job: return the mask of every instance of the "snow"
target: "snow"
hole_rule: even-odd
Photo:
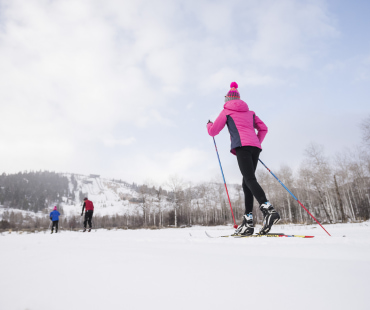
[[[109,215],[111,216],[116,215],[130,215],[141,211],[139,204],[128,201],[133,198],[138,199],[140,195],[127,184],[114,181],[98,177],[94,178],[82,175],[74,175],[77,182],[77,188],[74,192],[75,196],[75,201],[69,201],[61,204],[66,216],[78,216],[81,214],[82,206],[82,202],[79,201],[79,190],[86,194],[89,199],[94,203],[94,214],[102,216]],[[164,200],[161,204],[162,211],[170,208],[169,204]],[[73,186],[71,182],[71,174],[64,174],[70,181],[69,187],[72,192]],[[68,200],[65,196],[64,200]],[[85,182],[91,182],[89,183],[83,183]]]
[[[12,208],[5,208],[0,206],[0,220],[3,219],[4,214],[6,211],[9,215],[10,214],[13,212],[15,214],[22,214],[24,218],[29,217],[34,218],[38,217],[39,218],[43,218],[48,217],[49,213],[49,212],[47,213],[40,211],[36,213],[32,211],[29,211]]]
[[[72,203],[73,204],[63,203],[62,205],[66,216],[79,216],[82,208],[82,204],[79,200],[79,191],[86,193],[89,199],[94,202],[95,211],[95,215],[105,216],[106,215],[121,215],[130,214],[137,210],[137,205],[128,201],[132,198],[138,198],[138,193],[125,184],[98,177],[99,178],[93,178],[81,175],[74,175],[77,182],[77,189],[74,193],[76,198]],[[71,180],[71,174],[63,174]],[[69,185],[72,192],[73,186],[71,181]],[[92,182],[90,183],[83,183],[85,182]]]
[[[94,203],[94,214],[102,216],[109,215],[130,215],[143,212],[138,203],[128,201],[133,198],[140,199],[140,194],[136,191],[127,183],[114,181],[107,179],[98,177],[94,178],[83,175],[74,175],[77,182],[77,186],[74,192],[75,196],[75,201],[67,200],[67,197],[64,197],[65,202],[61,204],[66,216],[79,216],[82,208],[82,202],[79,201],[79,191],[85,193],[90,200]],[[167,211],[174,208],[173,204],[163,197],[160,203],[156,202],[156,195],[148,194],[146,199],[154,210],[159,204],[162,211]],[[208,200],[219,207],[221,207],[217,193],[215,198],[216,191],[208,191]],[[228,188],[231,199],[238,199],[239,193],[235,184],[229,184]],[[204,198],[191,200],[193,205],[204,205]],[[70,191],[73,191],[73,185],[71,179],[72,174],[62,174],[70,180],[69,187]],[[223,184],[211,183],[216,188],[221,187],[224,194]],[[50,208],[54,206],[53,204]]]
[[[369,309],[368,297],[370,269],[370,222],[358,224],[338,224],[324,226],[333,236],[329,236],[317,226],[276,226],[275,232],[282,231],[287,234],[298,234],[315,235],[314,239],[290,238],[251,238],[239,239],[206,237],[204,230],[215,236],[231,233],[231,227],[195,227],[180,229],[146,230],[94,230],[90,233],[64,231],[52,235],[42,232],[31,234],[3,233],[0,237],[0,264],[1,268],[0,287],[0,309],[12,310],[119,309],[213,309],[257,308],[262,309]]]

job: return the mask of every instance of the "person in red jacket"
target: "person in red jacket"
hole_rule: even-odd
[[[86,230],[87,222],[89,225],[89,230],[88,230],[90,233],[92,226],[92,219],[94,210],[94,206],[92,202],[93,201],[88,200],[85,196],[81,216],[83,216],[84,209],[86,210],[85,213],[84,228],[83,232],[87,231]]]

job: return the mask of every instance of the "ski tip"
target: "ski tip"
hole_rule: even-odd
[[[208,236],[206,237],[213,238],[212,236],[207,233],[207,231],[205,231],[205,234]]]

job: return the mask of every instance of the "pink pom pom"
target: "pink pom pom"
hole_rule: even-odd
[[[230,88],[234,88],[232,87],[237,88],[238,88],[238,84],[236,82],[232,82],[230,85]]]

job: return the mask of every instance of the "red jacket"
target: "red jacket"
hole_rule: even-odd
[[[94,206],[92,202],[92,201],[89,200],[85,200],[84,206],[85,204],[86,211],[93,210],[94,210]]]

